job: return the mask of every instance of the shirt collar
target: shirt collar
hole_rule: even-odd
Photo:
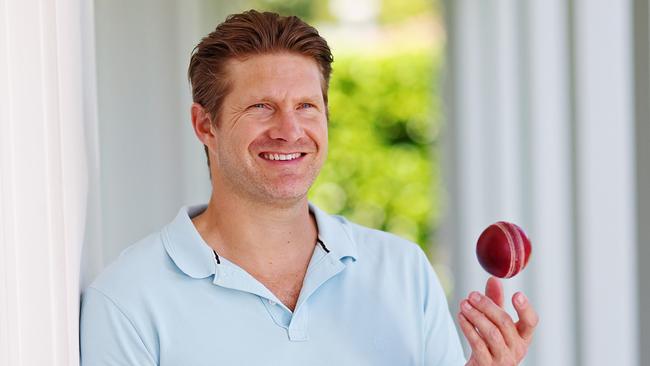
[[[309,203],[309,209],[315,216],[318,229],[318,235],[321,240],[330,251],[330,253],[340,259],[348,257],[357,260],[357,245],[349,231],[347,220],[342,217],[329,215],[311,203]]]
[[[162,231],[164,246],[168,254],[179,269],[192,278],[206,278],[215,273],[215,264],[214,255],[212,249],[205,243],[192,222],[191,218],[206,210],[207,204],[192,206],[185,206],[180,209],[177,215],[172,222],[167,225]]]
[[[207,204],[192,206],[185,206],[180,209],[176,217],[162,230],[163,244],[168,254],[179,269],[192,278],[206,278],[216,273],[216,263],[213,251],[204,241],[190,219],[206,210]],[[357,260],[357,246],[347,228],[347,221],[341,217],[329,215],[309,202],[309,209],[315,216],[318,229],[318,236],[331,253],[327,254],[339,259],[350,258]]]

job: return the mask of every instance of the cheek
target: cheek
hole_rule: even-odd
[[[323,115],[318,115],[311,118],[306,121],[304,127],[308,134],[312,136],[312,138],[322,143],[326,143],[328,138],[328,123],[326,117]]]
[[[320,146],[326,147],[328,143],[328,129],[326,121],[325,123],[319,124],[317,128],[316,127],[313,133],[316,137],[318,142]]]
[[[235,149],[247,149],[251,143],[259,139],[263,135],[261,130],[257,124],[253,123],[242,123],[237,130],[232,133],[230,137]]]

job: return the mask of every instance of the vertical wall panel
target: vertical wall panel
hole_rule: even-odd
[[[8,3],[8,38],[7,57],[11,57],[9,90],[12,95],[12,120],[5,122],[12,125],[10,132],[2,135],[11,140],[11,157],[7,167],[3,166],[2,171],[11,171],[8,188],[13,192],[13,205],[3,207],[12,218],[8,245],[13,247],[14,271],[9,274],[9,281],[15,286],[8,296],[14,303],[14,313],[9,316],[16,316],[20,337],[17,341],[21,364],[46,364],[49,358],[55,355],[53,334],[55,325],[50,313],[52,309],[51,288],[48,275],[51,268],[48,255],[50,251],[49,214],[48,187],[56,177],[49,174],[46,160],[50,152],[46,143],[49,137],[45,128],[48,98],[43,89],[46,83],[42,60],[48,57],[56,59],[56,55],[44,53],[42,35],[43,17],[47,17],[39,0]],[[29,352],[30,343],[40,341],[40,352]],[[24,47],[24,43],[31,43],[33,47]]]
[[[456,65],[451,68],[454,93],[451,97],[456,107],[453,111],[456,119],[463,122],[446,128],[454,130],[455,141],[451,142],[451,153],[458,163],[448,168],[454,176],[456,196],[452,198],[451,205],[457,206],[453,224],[456,229],[451,235],[454,254],[454,269],[463,268],[463,271],[456,271],[454,300],[450,305],[453,313],[458,312],[459,301],[466,296],[471,289],[476,289],[486,277],[476,261],[474,249],[474,243],[485,221],[486,206],[484,197],[479,190],[471,188],[484,186],[483,164],[480,158],[484,143],[483,134],[482,115],[484,108],[482,85],[479,81],[481,76],[481,66],[484,61],[480,52],[481,46],[480,39],[476,36],[482,32],[482,26],[480,1],[468,0],[457,1],[453,11],[464,15],[455,22],[448,23],[455,31],[453,36],[455,41],[454,53],[450,58]]]
[[[638,365],[638,328],[636,250],[635,164],[630,17],[630,2],[578,0],[573,2],[532,0],[524,1],[446,1],[450,48],[449,65],[451,78],[449,84],[448,159],[453,165],[447,167],[452,216],[448,220],[458,300],[471,289],[479,289],[486,277],[476,262],[473,251],[475,237],[484,226],[498,219],[509,219],[523,224],[533,240],[533,255],[528,269],[516,279],[507,281],[507,296],[519,288],[527,293],[540,314],[541,322],[526,365]]]
[[[15,242],[15,215],[12,209],[15,205],[13,161],[13,127],[10,121],[14,113],[13,102],[13,94],[10,87],[15,76],[11,71],[15,62],[9,58],[10,46],[9,38],[12,32],[9,19],[12,9],[7,1],[0,0],[0,15],[2,20],[0,24],[0,137],[0,297],[0,351],[0,360],[7,365],[20,365],[19,341],[21,336],[18,318],[18,307],[16,275],[16,251],[15,245],[9,245]]]
[[[97,101],[97,88],[95,46],[94,1],[84,1],[81,5],[81,26],[82,44],[81,55],[82,63],[80,71],[82,78],[83,91],[82,95],[84,108],[83,112],[84,128],[84,137],[86,144],[88,187],[85,227],[80,267],[80,289],[85,289],[104,266],[104,252],[102,244],[101,213],[100,155]]]
[[[575,346],[577,333],[574,312],[575,275],[573,265],[573,211],[571,195],[572,180],[571,165],[572,158],[570,109],[569,51],[566,2],[562,0],[532,0],[528,12],[530,38],[527,49],[529,62],[530,128],[529,136],[531,156],[531,193],[530,200],[531,220],[530,235],[535,238],[532,295],[532,299],[538,308],[542,319],[536,339],[538,365],[576,366]]]
[[[9,274],[15,272],[15,262],[13,258],[13,248],[8,245],[10,238],[13,233],[10,212],[2,208],[13,204],[12,195],[10,189],[12,185],[7,172],[11,158],[10,126],[8,122],[12,113],[11,106],[11,94],[8,87],[11,75],[9,73],[10,61],[8,57],[8,19],[9,13],[6,0],[0,0],[0,169],[0,297],[0,364],[5,365],[17,362],[17,348],[14,335],[10,330],[18,329],[14,318],[9,318],[15,307],[15,300],[9,297],[10,292],[15,293],[13,286],[13,275],[10,280]]]
[[[640,317],[639,322],[639,345],[650,345],[650,283],[650,267],[648,263],[650,256],[650,197],[650,58],[650,5],[648,0],[634,0],[634,65],[635,75],[634,79],[635,101],[636,157],[636,182],[638,226],[637,270],[639,298],[638,312]],[[650,365],[650,347],[640,346],[639,365]]]
[[[84,243],[84,233],[86,229],[86,213],[88,190],[88,178],[87,143],[84,130],[97,121],[85,117],[95,112],[95,103],[87,103],[95,94],[94,88],[89,89],[83,80],[84,75],[82,71],[89,60],[83,59],[83,48],[87,46],[82,38],[88,28],[93,27],[91,13],[84,13],[85,2],[74,0],[63,0],[56,3],[56,23],[58,67],[56,71],[59,81],[57,87],[58,92],[60,124],[61,190],[62,216],[58,209],[52,210],[52,216],[61,215],[64,250],[53,246],[54,250],[59,252],[59,259],[54,256],[56,265],[55,271],[61,274],[61,290],[65,299],[60,300],[60,311],[66,313],[62,318],[62,328],[66,330],[67,339],[62,337],[61,352],[62,361],[67,365],[76,364],[78,357],[78,333],[80,278],[81,248],[80,243]]]
[[[486,138],[490,147],[484,154],[484,164],[491,167],[485,180],[492,181],[491,189],[483,192],[489,199],[490,208],[487,219],[491,223],[502,220],[514,222],[528,230],[528,224],[523,213],[526,203],[523,199],[524,185],[524,173],[523,169],[526,164],[527,153],[524,149],[522,136],[528,121],[519,120],[523,108],[526,104],[523,99],[525,94],[520,88],[521,50],[517,35],[524,30],[517,29],[519,15],[518,8],[519,0],[498,0],[490,4],[492,8],[494,35],[492,50],[494,62],[493,82],[489,84],[486,93],[494,96],[493,104],[494,112],[491,119],[485,124],[494,131],[491,138]],[[517,316],[510,300],[512,293],[525,287],[530,272],[526,271],[511,279],[504,280],[505,300],[506,308],[512,316]]]
[[[583,305],[581,325],[582,358],[586,365],[633,365],[638,364],[636,274],[636,229],[634,187],[634,159],[631,39],[631,6],[629,1],[612,2],[603,0],[575,0],[576,87],[577,119],[576,139],[578,186],[578,213],[580,281],[579,289]],[[602,330],[595,332],[594,323]]]
[[[0,321],[3,329],[0,338],[1,361],[8,365],[76,365],[78,361],[79,264],[84,228],[86,189],[85,143],[83,138],[81,60],[80,2],[75,0],[45,1],[3,2],[1,6],[2,32],[0,71],[0,92],[2,103],[0,117],[0,275],[2,294],[0,305]]]

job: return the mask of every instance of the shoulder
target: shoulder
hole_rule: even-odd
[[[148,236],[125,249],[83,292],[82,297],[80,320],[80,347],[83,364],[127,364],[152,365],[158,363],[158,345],[155,333],[154,315],[151,310],[160,298],[163,287],[161,280],[168,262],[159,231]]]
[[[364,226],[353,222],[342,216],[335,216],[331,216],[342,225],[352,238],[362,249],[370,251],[388,251],[396,253],[400,253],[416,255],[422,252],[419,245],[392,233]]]
[[[426,255],[419,245],[392,233],[367,227],[350,221],[342,216],[332,216],[335,220],[339,221],[342,226],[356,245],[360,258],[373,261],[388,262],[401,266],[408,265],[408,266],[421,265],[428,262]]]
[[[113,301],[119,302],[123,299],[132,298],[137,295],[141,295],[145,292],[155,290],[161,279],[169,275],[175,268],[165,250],[161,232],[154,232],[126,248],[112,263],[108,265],[90,285],[88,289],[94,289]]]
[[[373,284],[374,288],[386,294],[387,301],[399,300],[400,307],[411,306],[415,309],[426,311],[428,306],[440,307],[441,311],[448,311],[445,294],[438,277],[426,254],[419,245],[394,234],[353,223],[342,217],[335,217],[349,234],[357,247],[358,255],[354,271]],[[399,298],[393,295],[400,293]],[[382,284],[378,288],[377,284]]]

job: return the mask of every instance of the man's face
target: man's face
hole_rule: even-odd
[[[308,57],[287,53],[278,53],[252,56],[244,60],[230,60],[227,66],[232,91],[224,98],[218,125],[214,130],[216,145],[211,157],[213,183],[216,188],[239,195],[245,198],[274,203],[289,204],[304,198],[318,174],[327,154],[327,123],[326,110],[321,88],[321,74],[315,61]]]

